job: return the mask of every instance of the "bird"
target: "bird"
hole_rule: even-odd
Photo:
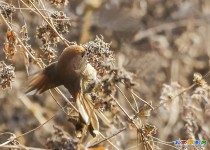
[[[87,125],[90,130],[90,133],[95,136],[95,132],[96,134],[99,128],[97,116],[93,110],[94,109],[92,105],[90,96],[86,93],[84,88],[87,87],[87,84],[92,83],[97,77],[97,72],[87,60],[86,50],[83,46],[79,45],[71,45],[64,49],[56,62],[52,63],[45,68],[39,72],[33,75],[32,76],[26,89],[26,93],[28,93],[35,90],[38,95],[48,90],[56,87],[62,85],[67,89],[72,96],[74,101],[75,102],[79,112],[79,117],[82,122]],[[82,134],[77,135],[80,137]],[[78,128],[83,130],[80,127]]]
[[[31,79],[29,85],[26,90],[26,94],[36,89],[36,93],[40,94],[48,90],[56,87],[62,85],[67,89],[74,99],[76,99],[77,93],[79,92],[80,88],[80,84],[81,74],[82,72],[85,68],[87,64],[87,58],[83,56],[85,56],[86,51],[84,47],[77,45],[71,45],[63,50],[63,51],[56,62],[52,63],[45,68],[40,72],[31,77]]]

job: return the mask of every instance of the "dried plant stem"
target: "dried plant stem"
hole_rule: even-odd
[[[132,94],[131,94],[135,103],[137,110],[138,113],[139,111],[139,107],[137,103],[137,101],[134,95]]]
[[[69,115],[65,110],[63,106],[57,101],[52,92],[52,90],[49,90],[49,92],[52,97],[56,103],[67,116]]]
[[[20,138],[21,137],[31,133],[37,130],[43,126],[55,117],[57,115],[54,115],[46,121],[35,128],[20,135],[15,137],[14,135],[14,137],[10,137],[7,141],[1,144],[0,143],[0,148],[11,148],[11,146],[10,145],[6,145],[8,144],[16,139]],[[15,148],[22,149],[28,149],[30,147],[26,147],[24,146],[23,148],[19,146],[18,146]],[[35,148],[30,148],[31,150],[35,149],[33,150],[41,150],[43,149]],[[12,146],[14,146],[13,144]]]
[[[31,0],[29,0],[30,3],[34,8],[37,12],[45,21],[53,30],[57,35],[64,43],[64,45],[65,43],[67,47],[68,46],[70,45],[66,42],[67,40],[60,35],[57,31],[52,25],[41,12],[33,3]],[[26,7],[31,8],[22,0],[21,1]]]
[[[120,92],[129,104],[131,107],[135,112],[136,113],[137,113],[137,109],[136,111],[135,109],[132,105],[128,98],[127,97],[123,92],[119,86],[115,84],[115,85]]]
[[[130,122],[131,120],[131,122],[135,127],[137,130],[137,131],[141,133],[142,132],[138,126],[130,116],[125,110],[119,103],[117,99],[112,95],[110,94],[111,97],[116,103],[121,110],[127,117],[129,120]]]
[[[48,18],[50,22],[50,24],[52,25],[51,29],[52,27],[54,31],[54,29],[57,31],[50,16],[48,12],[44,11],[44,12],[47,17],[44,18]],[[40,2],[42,6],[45,10],[47,10],[43,2],[41,1],[43,0],[40,0]],[[63,37],[62,36],[62,38],[63,38]],[[68,45],[67,44],[67,46],[68,46]]]
[[[1,144],[0,143],[0,147],[1,147],[10,143],[12,141],[8,140],[7,141]]]
[[[163,142],[159,141],[147,140],[147,142],[153,141],[153,142],[157,143],[168,146],[177,150],[181,150],[180,149],[172,145],[171,146],[169,142],[167,142],[161,141]],[[132,146],[126,149],[127,150],[133,149],[134,148],[141,144],[143,142],[136,144],[138,145]],[[173,144],[172,141],[171,144]]]
[[[121,129],[115,133],[110,136],[107,137],[97,142],[90,146],[88,147],[90,148],[95,146],[99,144],[108,140],[117,135],[128,128],[125,127]]]
[[[160,107],[169,102],[173,101],[173,100],[187,91],[195,87],[197,84],[193,83],[195,84],[193,84],[179,93],[170,99],[170,101],[168,100],[164,101],[166,102],[161,103],[157,106],[154,108],[154,110]]]
[[[109,94],[110,96],[116,103],[123,113],[126,115],[129,120],[129,122],[130,120],[132,124],[133,122],[133,124],[138,131],[141,132],[141,131],[138,126],[126,111],[120,104],[116,98],[111,94]],[[99,84],[100,82],[101,86],[103,84],[99,81],[101,80],[97,80]]]
[[[154,107],[146,101],[145,100],[141,98],[130,89],[130,91],[133,95],[144,103],[148,105],[153,111],[154,109]]]
[[[180,150],[180,149],[174,146],[163,142],[155,141],[153,142],[157,143],[168,146],[175,149]]]
[[[53,116],[46,121],[35,128],[29,131],[27,131],[27,132],[20,135],[13,139],[17,139],[28,134],[37,130],[43,126],[51,120],[57,115],[55,113]]]
[[[55,90],[58,94],[62,96],[67,103],[70,104],[73,109],[77,112],[79,112],[75,106],[67,99],[69,98],[65,98],[67,97],[61,92],[59,88],[55,88]]]
[[[118,146],[115,146],[109,139],[105,140],[117,150],[120,150],[116,147]],[[101,132],[100,135],[104,138],[106,138]]]

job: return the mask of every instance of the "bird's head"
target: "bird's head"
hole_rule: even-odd
[[[70,55],[81,55],[83,57],[85,54],[86,53],[86,49],[83,47],[79,45],[72,45],[64,49],[63,53],[68,53]]]
[[[85,65],[86,67],[87,62],[87,58],[85,54],[86,54],[86,49],[83,47],[79,45],[72,45],[64,49],[59,58],[58,59],[58,70],[66,70],[64,71],[69,70],[79,70],[83,68]]]

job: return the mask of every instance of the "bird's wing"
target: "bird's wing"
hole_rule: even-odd
[[[26,93],[28,93],[34,90],[36,90],[36,93],[40,93],[39,94],[49,89],[54,88],[60,85],[61,85],[61,83],[58,76],[57,75],[56,67],[57,63],[56,61],[55,63],[53,63],[48,66],[43,70],[42,71],[37,73],[30,78],[32,79],[29,79],[29,83],[26,90]]]

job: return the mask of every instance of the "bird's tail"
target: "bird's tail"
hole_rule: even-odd
[[[47,67],[43,70],[35,74],[30,77],[28,85],[26,89],[26,93],[28,93],[32,91],[36,91],[35,92],[40,94],[41,93],[47,90],[55,87],[61,85],[61,84],[58,77],[57,76],[56,67],[56,63],[53,63]]]

